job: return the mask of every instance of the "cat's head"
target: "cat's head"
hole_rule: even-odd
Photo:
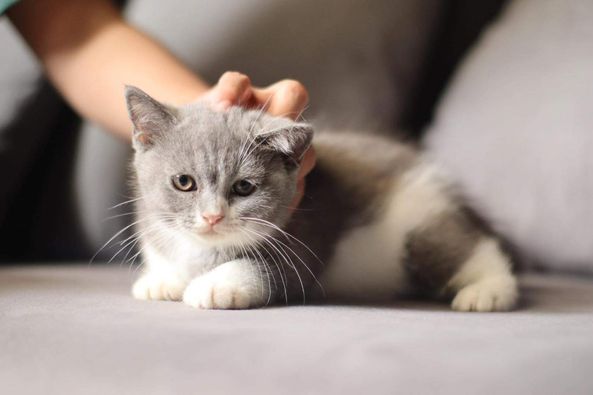
[[[311,143],[313,132],[310,125],[268,115],[261,111],[232,108],[224,112],[214,111],[204,104],[194,104],[177,108],[161,104],[136,87],[126,87],[125,93],[129,114],[134,126],[133,144],[135,151],[134,163],[141,216],[148,217],[170,230],[200,242],[215,246],[250,244],[284,225],[290,215],[289,206],[295,194],[297,172],[303,155]]]

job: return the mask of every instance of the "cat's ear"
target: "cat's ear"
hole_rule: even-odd
[[[134,126],[133,138],[134,148],[138,149],[145,150],[151,147],[159,135],[163,134],[170,130],[177,121],[174,110],[166,106],[154,99],[137,87],[126,85],[125,90],[125,95],[129,116]]]
[[[292,123],[284,127],[262,132],[256,136],[256,141],[263,146],[265,146],[290,158],[299,165],[305,153],[310,146],[312,142],[314,132],[312,126],[306,123]]]

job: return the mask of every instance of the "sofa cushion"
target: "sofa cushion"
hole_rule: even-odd
[[[238,2],[206,2],[170,1],[165,8],[160,0],[128,1],[126,13],[130,21],[160,40],[197,72],[213,83],[226,70],[239,70],[251,76],[255,84],[266,85],[280,79],[293,78],[301,81],[309,88],[311,101],[306,116],[315,118],[318,127],[323,124],[333,128],[348,127],[366,130],[391,130],[400,119],[420,73],[442,6],[440,1],[388,0],[376,0],[371,3],[357,2],[303,0],[278,1],[260,0],[246,0]]]
[[[380,306],[283,306],[247,311],[198,311],[179,302],[151,302],[134,300],[130,295],[130,286],[135,276],[133,267],[83,264],[78,266],[17,267],[0,269],[0,380],[4,394],[165,394],[180,393],[222,394],[237,393],[274,394],[333,393],[337,394],[450,393],[524,394],[529,393],[589,393],[593,383],[590,371],[593,364],[593,281],[560,275],[552,277],[532,274],[521,279],[523,300],[518,311],[506,313],[457,313],[438,303],[401,302]]]
[[[550,268],[593,272],[593,163],[593,112],[591,106],[593,97],[593,3],[579,0],[518,0],[511,3],[501,19],[488,30],[460,68],[440,106],[436,119],[429,131],[426,143],[429,153],[449,168],[467,193],[521,249],[533,264]]]

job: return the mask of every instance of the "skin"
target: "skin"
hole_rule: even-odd
[[[42,63],[49,78],[63,96],[80,115],[103,126],[117,136],[131,142],[131,129],[122,92],[125,84],[138,86],[160,101],[179,106],[200,99],[209,100],[213,107],[222,111],[233,105],[249,107],[265,106],[269,114],[284,116],[295,119],[302,113],[308,101],[307,91],[300,82],[292,80],[282,80],[266,87],[254,87],[247,76],[237,72],[225,72],[215,85],[211,86],[186,67],[166,49],[154,40],[128,24],[109,0],[22,0],[7,12],[8,17]],[[299,174],[298,191],[293,202],[295,208],[303,196],[305,177],[315,165],[315,155],[312,149],[304,155]]]

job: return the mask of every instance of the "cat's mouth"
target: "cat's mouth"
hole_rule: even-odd
[[[206,227],[194,229],[194,234],[201,238],[208,240],[221,240],[230,237],[233,233],[233,229],[227,226],[218,227],[220,226],[216,226],[214,227]]]
[[[201,229],[197,230],[197,234],[200,236],[207,237],[217,237],[224,236],[224,232],[221,232],[221,231],[214,228],[204,228],[206,229]]]
[[[194,239],[211,246],[225,247],[234,246],[244,246],[249,244],[253,241],[251,237],[247,237],[236,227],[228,226],[230,227],[218,228],[219,227],[211,228],[205,228],[197,229],[195,228],[190,231]]]

